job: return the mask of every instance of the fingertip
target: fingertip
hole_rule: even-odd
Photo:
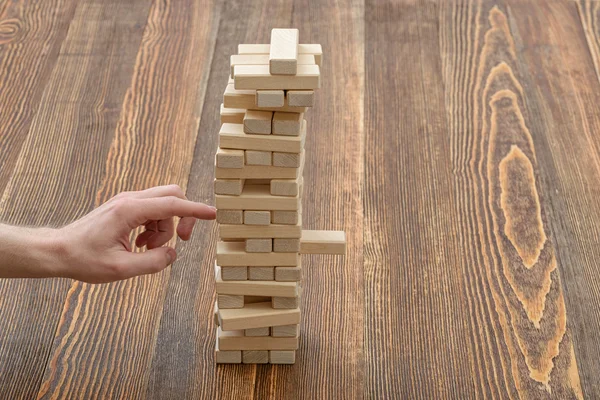
[[[166,254],[167,256],[167,266],[172,264],[176,261],[177,257],[177,255],[176,251],[172,248],[168,247],[167,250]]]

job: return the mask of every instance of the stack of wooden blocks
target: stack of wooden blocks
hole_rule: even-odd
[[[220,240],[217,245],[215,272],[217,299],[215,306],[215,321],[217,325],[216,363],[275,364],[293,364],[299,343],[301,272],[300,254],[345,254],[345,234],[339,231],[310,231],[302,229],[301,206],[303,186],[303,169],[306,158],[304,150],[307,126],[304,114],[314,103],[314,91],[320,87],[322,51],[319,44],[299,44],[299,34],[297,29],[272,29],[270,44],[239,45],[238,54],[231,56],[231,75],[221,107],[221,126],[216,160],[214,189]]]

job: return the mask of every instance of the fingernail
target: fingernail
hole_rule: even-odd
[[[167,252],[167,264],[169,265],[173,263],[176,259],[176,253],[173,249],[169,249]]]
[[[213,206],[209,206],[212,210],[216,212],[217,208],[216,210],[216,207]]]

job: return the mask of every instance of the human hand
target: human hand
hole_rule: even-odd
[[[176,185],[154,187],[138,192],[123,192],[75,222],[56,231],[60,250],[58,275],[92,283],[102,283],[125,279],[139,275],[159,272],[174,262],[177,256],[175,250],[170,247],[161,247],[172,238],[175,231],[174,216],[181,217],[176,229],[177,235],[183,240],[189,240],[197,219],[214,219],[217,213],[213,207],[187,200],[182,190]],[[141,226],[145,226],[145,231],[139,234],[135,241],[135,245],[140,248],[146,246],[146,252],[132,252],[130,241],[130,232]]]

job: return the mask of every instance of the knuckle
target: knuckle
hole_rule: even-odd
[[[168,185],[169,193],[173,194],[175,196],[180,198],[184,197],[184,193],[182,189],[179,185],[175,184],[170,184],[172,185]]]

